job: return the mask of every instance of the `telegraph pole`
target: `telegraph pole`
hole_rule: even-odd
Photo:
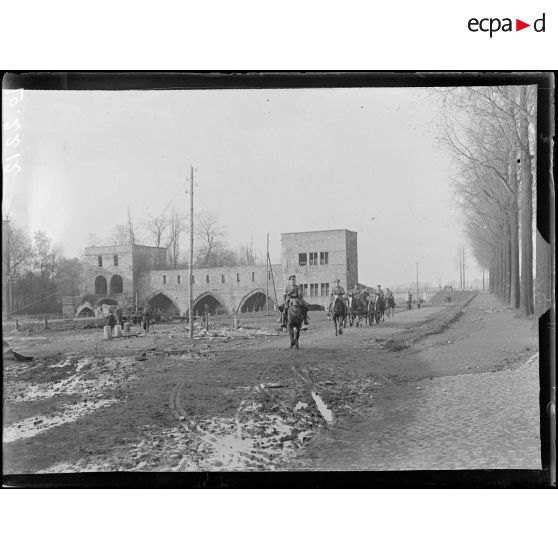
[[[269,233],[267,233],[267,242],[266,263],[266,315],[269,316]]]
[[[189,267],[189,336],[192,341],[194,338],[194,327],[193,304],[193,258],[194,236],[194,214],[193,210],[194,180],[194,170],[192,165],[191,168],[191,177],[190,200],[190,244]]]

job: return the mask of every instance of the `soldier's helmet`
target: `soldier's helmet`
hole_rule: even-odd
[[[289,280],[294,279],[296,279],[296,275],[292,274],[294,275],[289,276]]]

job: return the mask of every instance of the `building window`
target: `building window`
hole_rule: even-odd
[[[306,266],[307,264],[307,254],[305,253],[299,253],[299,266]]]
[[[308,291],[308,284],[302,284],[303,292],[303,296],[306,296]]]
[[[121,276],[119,275],[113,275],[110,281],[110,290],[111,294],[122,294],[123,292],[123,280]]]
[[[319,284],[310,284],[310,297],[318,297],[319,295],[319,289],[318,291]]]
[[[107,283],[106,279],[102,276],[97,276],[95,280],[95,294],[107,294]]]
[[[118,255],[114,255],[113,257],[114,267],[118,267]]]
[[[166,275],[164,275],[162,276],[163,280],[163,284],[166,284]]]
[[[325,285],[326,284],[322,283],[320,285],[320,294],[321,296],[325,296]]]
[[[329,296],[330,294],[329,289],[330,285],[331,284],[327,283],[325,285],[325,296]]]
[[[98,256],[98,267],[102,267],[103,265],[103,263],[102,256]]]
[[[221,276],[221,283],[225,283],[225,276],[223,273]]]
[[[177,283],[180,284],[181,282],[181,277],[179,274],[177,277]]]
[[[210,282],[209,275],[206,275],[206,283],[209,283]]]
[[[255,272],[252,272],[252,281],[255,281]]]
[[[328,252],[320,252],[320,265],[328,265]]]
[[[316,252],[313,252],[309,253],[309,265],[318,265],[318,253]]]
[[[236,281],[239,282],[240,282],[240,275],[238,272],[236,275]]]

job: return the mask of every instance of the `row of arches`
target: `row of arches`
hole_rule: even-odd
[[[100,275],[95,278],[95,282],[94,286],[96,295],[104,295],[108,294],[115,295],[123,293],[123,278],[119,275],[113,275],[110,280],[110,291],[108,290],[107,279],[103,276]]]
[[[216,314],[227,313],[228,311],[227,307],[223,300],[217,295],[208,292],[201,295],[194,301],[193,309],[194,314],[202,315],[206,310],[207,304],[207,311],[212,315]],[[242,313],[263,311],[266,307],[266,294],[258,290],[247,295],[240,303],[237,312]],[[179,309],[172,299],[163,293],[159,292],[151,297],[147,302],[152,306],[159,309],[164,313],[169,313],[180,314]],[[273,308],[274,303],[271,298],[268,297],[269,308]]]

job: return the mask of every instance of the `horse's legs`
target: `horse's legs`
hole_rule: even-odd
[[[294,345],[294,334],[292,325],[288,324],[288,328],[290,340],[290,347],[291,349]]]

